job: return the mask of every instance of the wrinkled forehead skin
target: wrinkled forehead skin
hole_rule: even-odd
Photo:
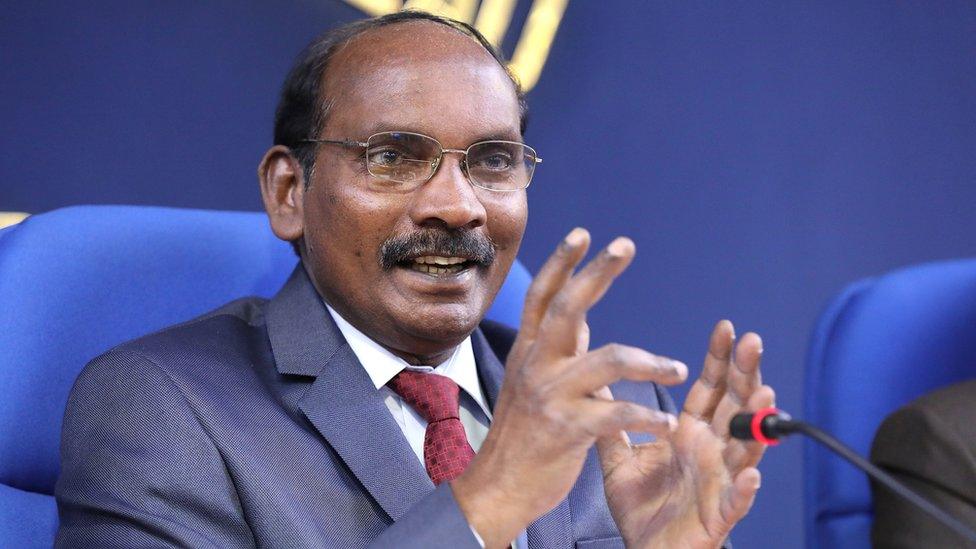
[[[396,129],[416,131],[430,135],[449,148],[464,148],[474,139],[486,137],[503,137],[519,141],[519,105],[514,84],[504,69],[475,39],[447,26],[427,21],[409,21],[369,30],[348,41],[333,57],[323,79],[324,99],[331,107],[324,125],[323,136],[363,139],[369,136],[361,133]],[[436,99],[436,108],[431,108],[431,98]]]

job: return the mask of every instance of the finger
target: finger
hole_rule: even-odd
[[[636,381],[651,381],[667,385],[682,383],[687,378],[687,366],[680,362],[666,357],[658,356],[636,347],[618,344],[609,344],[573,360],[557,381],[558,386],[569,395],[579,396],[588,395],[621,379]]]
[[[766,445],[756,441],[744,441],[730,439],[724,454],[726,466],[734,475],[748,467],[755,467],[761,459],[766,449]],[[761,409],[775,406],[775,393],[771,387],[764,385],[755,391],[745,407],[748,412],[754,412]]]
[[[548,342],[552,349],[561,354],[572,354],[576,348],[578,327],[585,319],[586,312],[603,296],[614,280],[632,261],[635,251],[635,246],[629,238],[620,237],[616,239],[566,283],[562,290],[552,297],[548,310],[540,328],[550,335]]]
[[[658,410],[654,410],[632,402],[620,401],[610,401],[593,398],[587,398],[572,404],[575,408],[577,420],[584,430],[596,439],[609,436],[619,436],[619,431],[627,431],[648,433],[658,436],[666,435],[673,431],[677,424],[675,416]]]
[[[754,333],[746,333],[736,347],[734,355],[733,368],[729,369],[728,386],[728,392],[732,393],[736,399],[742,403],[746,403],[754,391],[761,386],[761,379],[760,364],[763,352],[762,341],[759,335]]]
[[[692,419],[687,416],[681,420],[683,427],[687,427],[685,431],[695,469],[692,473],[695,478],[696,494],[703,524],[707,525],[708,532],[712,532],[722,521],[720,505],[726,488],[731,481],[731,477],[726,469],[722,460],[723,443],[712,432],[707,424]]]
[[[583,321],[577,332],[577,339],[575,353],[578,356],[586,353],[589,349],[590,335],[590,330],[587,323]]]
[[[594,392],[592,396],[595,398],[604,400],[613,401],[614,399],[611,389],[607,385]]]
[[[702,373],[692,386],[685,401],[682,411],[702,421],[709,422],[726,389],[726,379],[731,363],[735,337],[733,324],[727,320],[721,320],[714,328],[711,335]]]
[[[599,456],[604,470],[611,470],[630,456],[632,449],[630,438],[626,431],[621,430],[616,433],[601,437],[597,439],[596,444]],[[594,393],[594,398],[609,401],[613,401],[614,397],[609,387],[604,386]]]
[[[599,399],[613,401],[614,398],[610,389],[607,385],[599,389],[592,394],[593,397]]]
[[[559,244],[535,277],[526,294],[520,326],[520,334],[533,339],[554,295],[561,290],[572,275],[574,269],[586,254],[590,243],[590,235],[585,229],[578,227],[572,230]]]
[[[727,489],[726,494],[720,505],[720,513],[728,531],[747,514],[753,503],[761,483],[761,475],[758,469],[749,467],[745,469],[733,477],[733,482]]]
[[[746,404],[751,396],[761,385],[761,379],[759,365],[762,353],[762,342],[758,335],[749,332],[741,340],[735,350],[735,359],[729,370],[727,381],[727,388],[723,397],[716,408],[712,423],[712,428],[716,435],[728,439],[729,422],[733,416],[745,410]]]

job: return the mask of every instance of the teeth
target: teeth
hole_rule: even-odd
[[[457,273],[463,270],[463,265],[457,264],[446,266],[440,266],[424,263],[415,263],[410,267],[416,271],[433,275],[445,275]]]
[[[415,264],[444,265],[455,265],[466,262],[466,258],[454,257],[430,256],[421,256],[423,257],[418,257],[413,260]]]

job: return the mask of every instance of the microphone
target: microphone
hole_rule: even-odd
[[[871,477],[928,514],[932,517],[970,541],[976,544],[976,532],[960,521],[947,513],[901,483],[887,473],[863,458],[829,434],[814,426],[798,420],[794,420],[787,414],[775,408],[765,408],[750,414],[739,414],[733,417],[729,424],[730,435],[736,439],[759,442],[771,446],[779,444],[781,437],[794,433],[800,433],[810,437],[866,473]]]
[[[730,433],[732,437],[743,440],[755,440],[769,446],[779,445],[779,439],[783,436],[797,432],[797,423],[787,414],[775,408],[764,408],[752,414],[739,414],[733,417],[730,423]]]

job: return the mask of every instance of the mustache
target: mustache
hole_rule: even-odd
[[[491,265],[495,259],[496,247],[489,237],[466,229],[427,229],[404,235],[397,235],[390,238],[381,246],[380,253],[381,264],[384,270],[390,270],[398,264],[420,256],[463,257],[480,266],[486,267]]]

